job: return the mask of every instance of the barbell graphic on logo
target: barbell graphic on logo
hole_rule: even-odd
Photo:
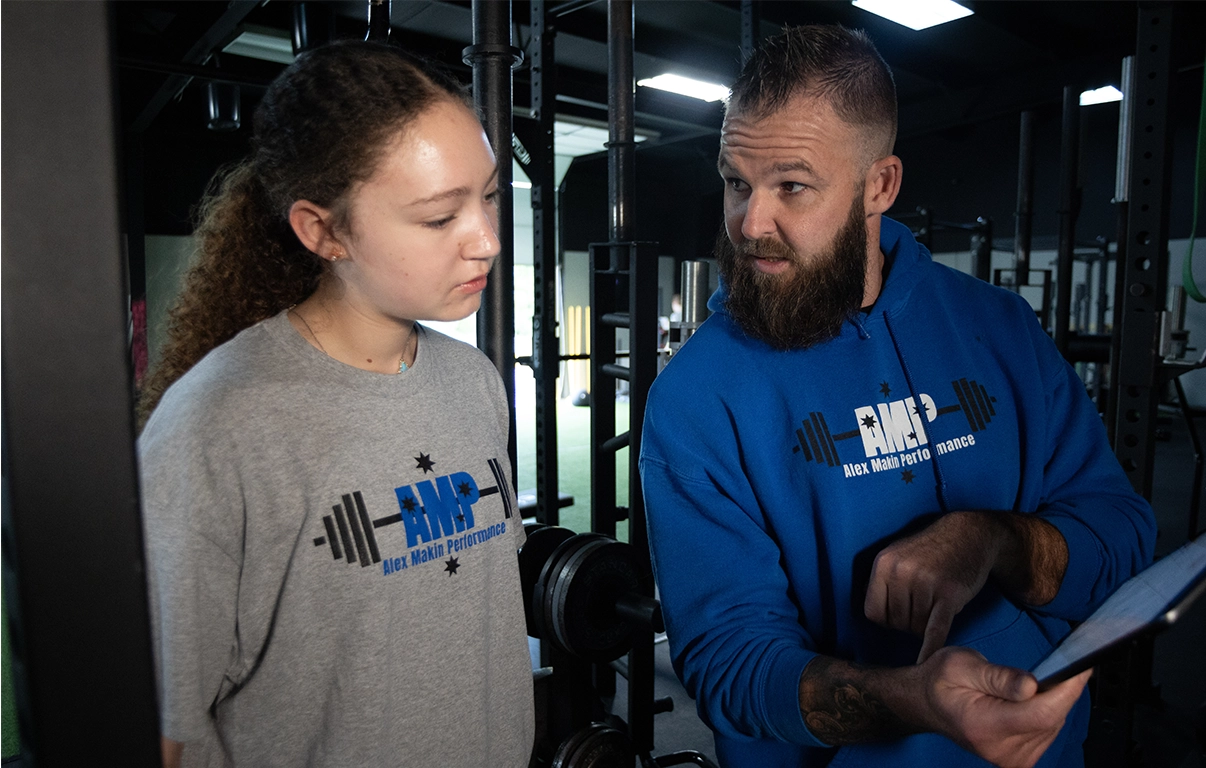
[[[403,514],[429,516],[428,504],[413,503],[411,509],[375,519],[370,519],[362,493],[342,494],[342,503],[333,505],[331,514],[322,517],[326,535],[313,538],[314,547],[329,546],[334,560],[346,559],[349,565],[359,563],[362,568],[382,561],[376,535],[377,529],[404,522]],[[507,476],[498,459],[489,459],[487,463],[496,485],[474,490],[474,501],[486,496],[501,493],[505,518],[510,519],[516,514]],[[404,498],[416,500],[414,493],[407,491]],[[467,511],[458,516],[463,521]],[[438,533],[440,526],[432,525]]]
[[[923,424],[936,420],[940,416],[958,411],[963,413],[973,433],[987,429],[996,414],[994,405],[996,398],[991,396],[983,385],[974,380],[963,378],[950,382],[957,402],[939,408],[928,395],[920,394],[921,405],[916,404],[912,398],[878,405],[878,410],[870,406],[854,410],[860,425],[852,430],[836,433],[831,432],[823,412],[810,412],[795,431],[796,443],[792,448],[793,454],[802,454],[805,460],[832,467],[841,465],[842,461],[838,454],[838,442],[861,437],[866,445],[869,435],[890,450],[904,450],[927,442]]]

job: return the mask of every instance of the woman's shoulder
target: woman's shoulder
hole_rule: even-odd
[[[257,408],[249,394],[263,391],[267,383],[280,379],[287,365],[267,326],[270,320],[247,328],[231,339],[212,350],[167,389],[148,422],[146,432],[160,429],[169,424],[185,428],[194,428],[201,425],[211,430],[226,422],[238,423],[244,416],[239,412]]]

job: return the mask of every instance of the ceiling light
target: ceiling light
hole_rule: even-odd
[[[1079,103],[1082,106],[1120,101],[1122,100],[1123,94],[1119,89],[1112,85],[1108,85],[1103,87],[1091,90],[1085,90],[1080,94]]]
[[[671,74],[664,74],[638,81],[638,85],[667,91],[711,102],[718,101],[726,98],[729,92],[728,87]]]
[[[529,181],[520,181],[516,180],[511,182],[512,187],[518,189],[531,189],[533,184]]]
[[[595,125],[583,125],[558,119],[554,125],[554,141],[555,155],[573,157],[607,151],[606,144],[609,140],[609,131],[605,124]],[[657,134],[643,130],[634,130],[634,140],[639,143]]]
[[[222,50],[223,52],[253,58],[285,64],[293,63],[294,58],[291,39],[287,36],[249,31],[244,31]]]
[[[905,2],[898,0],[851,0],[854,6],[915,30],[921,30],[974,14],[971,10],[950,0],[909,0]]]

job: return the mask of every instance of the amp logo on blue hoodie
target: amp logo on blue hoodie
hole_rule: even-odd
[[[939,455],[975,445],[975,433],[987,429],[996,413],[993,405],[996,401],[980,383],[962,378],[951,382],[955,402],[940,407],[931,395],[922,392],[917,398],[910,397],[855,408],[849,422],[855,428],[842,432],[832,433],[828,421],[822,412],[810,412],[795,430],[796,444],[792,447],[793,454],[802,454],[805,460],[832,467],[841,467],[846,477],[856,477],[931,460],[931,446],[925,426],[945,415],[959,412],[963,414],[970,429],[968,434],[932,445],[932,450]],[[851,445],[842,445],[845,456],[839,456],[838,444],[857,439],[862,448],[861,454]],[[881,393],[887,398],[892,389],[885,381],[880,387]],[[904,472],[905,482],[912,482],[912,473]]]

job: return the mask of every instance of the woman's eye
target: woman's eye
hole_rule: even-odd
[[[451,216],[435,221],[425,222],[423,226],[434,229],[442,229],[455,219],[455,216]]]
[[[489,203],[496,203],[498,199],[499,195],[499,189],[495,189],[485,195],[485,200]]]

